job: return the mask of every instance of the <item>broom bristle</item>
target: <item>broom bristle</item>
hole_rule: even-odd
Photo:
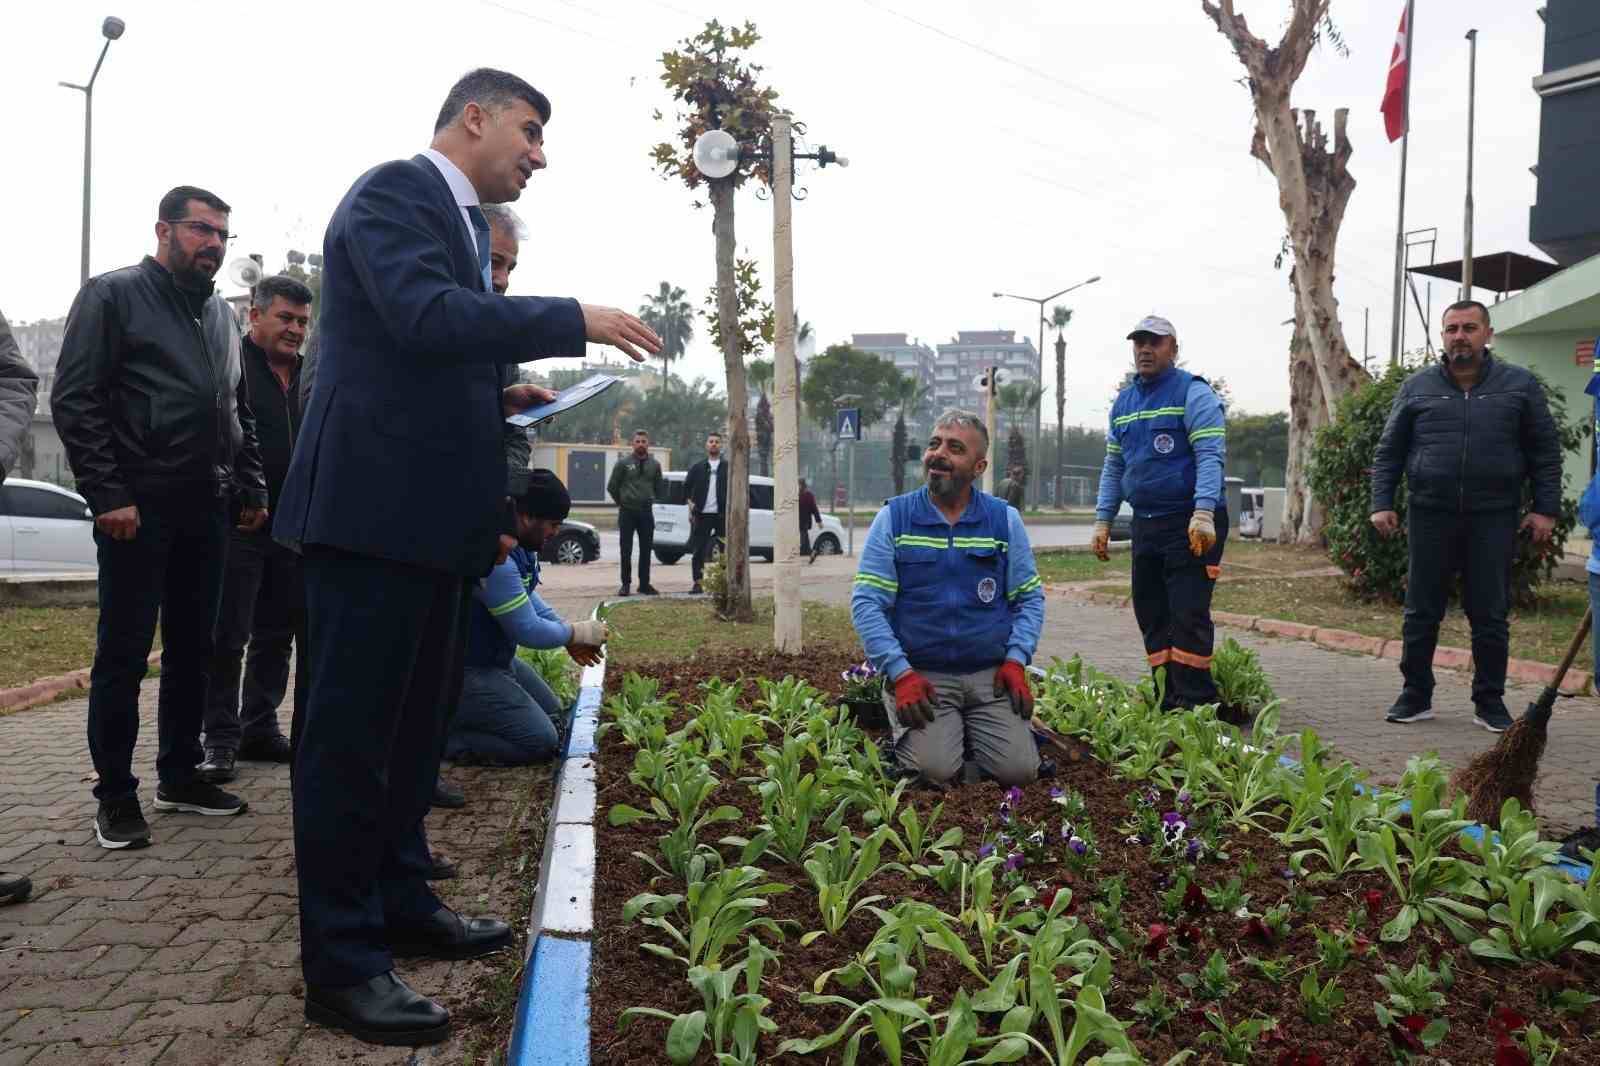
[[[1498,828],[1500,811],[1507,799],[1516,798],[1525,810],[1534,810],[1533,790],[1548,734],[1546,726],[1519,719],[1498,740],[1495,745],[1455,772],[1450,779],[1452,793],[1468,795],[1466,817],[1492,828]]]

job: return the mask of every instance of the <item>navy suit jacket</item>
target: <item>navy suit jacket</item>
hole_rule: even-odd
[[[485,576],[492,566],[505,516],[506,479],[499,365],[550,356],[581,356],[585,349],[584,317],[576,300],[499,296],[485,291],[476,254],[448,185],[432,162],[422,156],[381,164],[358,179],[336,209],[325,235],[319,326],[320,368],[273,522],[273,537],[295,550],[321,545],[469,577]]]

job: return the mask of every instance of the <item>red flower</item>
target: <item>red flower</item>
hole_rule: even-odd
[[[1528,1024],[1527,1020],[1515,1011],[1509,1008],[1501,1007],[1494,1011],[1492,1027],[1497,1031],[1502,1031],[1507,1034],[1526,1028]]]
[[[1518,1045],[1503,1040],[1496,1045],[1494,1061],[1494,1066],[1532,1066],[1532,1061],[1530,1055]]]
[[[1388,1027],[1390,1038],[1396,1045],[1416,1054],[1424,1053],[1427,1049],[1420,1038],[1420,1033],[1426,1028],[1427,1019],[1419,1013],[1400,1018],[1397,1024],[1393,1024]]]
[[[1326,1066],[1326,1062],[1323,1056],[1316,1052],[1296,1051],[1289,1049],[1284,1049],[1278,1056],[1276,1066]]]
[[[1204,930],[1196,924],[1192,923],[1179,924],[1176,930],[1181,943],[1187,947],[1195,947],[1204,942]]]
[[[1191,914],[1199,914],[1204,912],[1208,907],[1202,890],[1198,884],[1190,883],[1186,889],[1182,904],[1183,908]]]
[[[1169,933],[1169,927],[1160,923],[1153,923],[1148,927],[1147,934],[1149,939],[1144,949],[1144,954],[1150,957],[1155,957],[1166,947]]]
[[[1272,934],[1260,917],[1252,917],[1247,921],[1243,934],[1244,938],[1255,938],[1270,944],[1274,939]]]
[[[1378,922],[1380,915],[1380,910],[1384,895],[1379,890],[1369,890],[1363,894],[1363,900],[1369,921]]]

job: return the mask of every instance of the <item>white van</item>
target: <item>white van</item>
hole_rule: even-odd
[[[685,471],[665,472],[666,498],[657,500],[652,508],[655,525],[653,546],[656,559],[664,565],[671,565],[687,554],[691,528],[684,490]],[[774,481],[769,477],[751,475],[749,479],[749,524],[751,555],[769,562],[774,558]],[[812,546],[819,554],[840,555],[844,542],[844,531],[841,523],[831,515],[823,513],[822,528],[812,527]]]

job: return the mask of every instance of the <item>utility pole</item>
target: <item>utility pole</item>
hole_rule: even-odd
[[[996,373],[998,368],[993,365],[986,369],[985,378],[986,412],[985,419],[990,434],[988,461],[983,480],[983,492],[993,495],[994,490],[994,481],[998,447],[998,429],[996,421],[997,393]]]
[[[793,170],[791,119],[779,114],[772,122],[773,161],[775,358],[773,410],[774,426],[774,601],[774,646],[780,654],[797,655],[802,651],[801,602],[798,565],[800,542],[798,521],[798,372],[796,363],[792,241],[792,188]]]
[[[1467,31],[1466,38],[1470,43],[1469,65],[1467,155],[1463,256],[1462,261],[1462,280],[1459,299],[1466,300],[1472,298],[1474,264],[1473,257],[1474,235],[1474,211],[1473,188],[1475,124],[1475,81],[1477,29]]]
[[[92,96],[94,85],[112,41],[119,39],[125,31],[125,22],[114,16],[108,16],[103,20],[101,28],[105,43],[87,83],[83,85],[63,81],[57,82],[61,86],[84,92],[85,99],[84,150],[81,236],[80,286],[87,282],[90,272],[91,194],[92,158]]]

